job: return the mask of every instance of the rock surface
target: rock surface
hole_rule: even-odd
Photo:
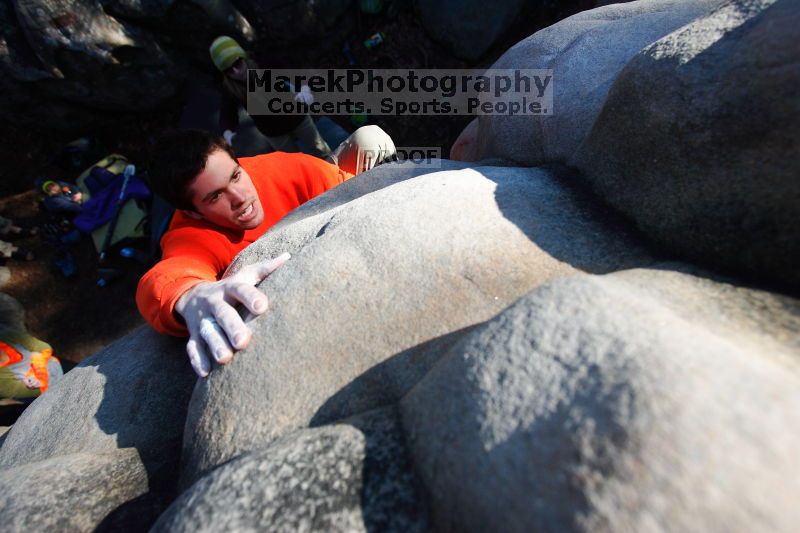
[[[307,45],[309,41],[338,40],[355,26],[353,4],[352,0],[324,0],[281,2],[264,2],[260,0],[235,0],[236,5],[242,12],[254,27],[258,28],[259,36],[266,48],[278,48],[290,45]]]
[[[124,463],[145,472],[144,490],[139,491],[138,478],[123,476],[104,480],[102,489],[136,498],[147,492],[148,482],[153,494],[129,504],[132,509],[123,510],[146,527],[174,497],[184,420],[195,377],[185,359],[183,346],[179,340],[160,336],[146,328],[140,328],[93,357],[87,359],[65,375],[62,380],[28,407],[6,436],[0,452],[0,472],[10,469],[22,476],[27,464],[48,464],[57,470],[72,463],[74,457],[107,457],[110,465],[123,449],[135,452]],[[86,504],[82,490],[69,491],[68,470],[63,475],[64,492],[59,494],[64,503],[48,511],[49,520],[69,520],[68,514]],[[91,464],[74,469],[75,483],[83,483]],[[96,520],[89,529],[96,527],[105,516],[93,510],[89,519]],[[126,500],[116,499],[114,505],[101,507],[106,511],[112,511]],[[96,472],[86,483],[99,481],[102,473]],[[17,481],[27,488],[27,482]],[[8,473],[9,480],[16,474]]]
[[[800,19],[800,5],[794,1],[736,0],[658,41],[639,53],[619,76],[589,138],[573,161],[585,178],[611,205],[630,216],[648,235],[686,257],[713,266],[800,287],[800,161],[798,155],[800,136],[800,42],[795,38]]]
[[[646,0],[602,7],[574,15],[536,33],[509,49],[491,68],[500,69],[553,69],[553,113],[548,116],[522,116],[484,115],[479,117],[475,152],[468,160],[478,160],[488,157],[500,157],[519,164],[532,165],[567,161],[589,132],[602,107],[607,94],[615,78],[625,65],[640,49],[718,6],[724,0]]]
[[[0,452],[0,468],[45,460],[54,456],[83,452],[90,453],[110,453],[120,448],[135,447],[145,461],[152,458],[173,458],[181,439],[182,425],[195,377],[184,357],[181,340],[158,335],[148,328],[142,327],[116,342],[113,346],[87,359],[65,375],[58,385],[39,398],[29,407],[15,424]]]
[[[800,443],[800,370],[797,357],[800,303],[791,299],[666,270],[636,270],[603,276],[578,276],[556,281],[532,292],[455,345],[401,403],[415,467],[427,491],[433,522],[437,530],[476,531],[652,530],[791,531],[799,520],[800,464],[796,450]]]
[[[152,529],[156,532],[258,530],[301,531],[425,531],[424,509],[417,494],[396,416],[391,409],[369,412],[352,420],[322,428],[301,430],[281,438],[266,449],[249,453],[216,469],[183,493]]]
[[[120,114],[151,110],[176,95],[193,60],[204,67],[208,63],[207,46],[218,34],[231,34],[247,43],[255,38],[254,30],[229,0],[149,0],[145,2],[130,0],[13,0],[0,3],[0,89],[5,97],[0,102],[0,115],[4,120],[74,131],[109,122]]]
[[[80,453],[60,456],[11,468],[0,470],[0,514],[3,518],[3,530],[8,531],[91,531],[117,507],[146,493],[148,489],[148,475],[135,450],[127,449],[110,454]]]
[[[258,36],[258,32],[240,11],[238,6],[246,3],[238,0],[234,3],[230,0],[100,0],[104,10],[112,16],[150,28],[156,28],[159,35],[167,35],[170,41],[185,51],[195,49],[207,60],[207,46],[201,44],[209,43],[221,33],[230,35],[243,43],[252,43]]]
[[[24,122],[36,121],[49,127],[76,128],[78,124],[91,124],[105,114],[141,111],[151,109],[176,93],[182,75],[150,32],[106,14],[98,0],[15,0],[0,9],[0,68],[2,72],[4,97],[0,111],[5,118]],[[62,123],[66,119],[78,121],[71,123]]]
[[[617,33],[655,39],[704,3],[651,0],[591,12],[567,28],[533,36],[576,81],[602,64],[613,78],[625,55],[600,51],[614,43],[636,57],[622,70],[590,135],[582,140],[588,124],[556,119],[538,134],[561,160],[582,141],[574,171],[564,165],[513,169],[492,163],[385,164],[296,209],[236,259],[230,271],[289,250],[294,258],[262,283],[272,310],[251,324],[256,336],[248,349],[195,385],[180,342],[141,329],[76,368],[18,419],[0,450],[0,511],[10,530],[70,527],[102,531],[148,527],[173,499],[154,527],[156,531],[259,529],[523,531],[795,531],[800,518],[800,301],[783,288],[797,270],[797,188],[787,177],[796,172],[797,87],[789,82],[800,56],[787,28],[797,26],[797,3],[735,0],[639,51]],[[603,198],[674,250],[735,271],[730,277],[686,263],[667,262]],[[770,128],[725,110],[764,110]],[[598,113],[598,94],[586,92],[587,113]],[[0,311],[15,320],[15,309],[0,298]],[[182,494],[175,498],[180,448]]]
[[[248,449],[262,448],[285,433],[309,424],[329,422],[320,413],[348,416],[347,405],[367,410],[396,401],[434,363],[440,352],[428,349],[430,342],[453,342],[439,338],[487,319],[523,294],[550,279],[579,271],[604,272],[651,263],[654,259],[606,212],[592,208],[590,200],[563,183],[571,178],[565,170],[519,169],[490,167],[429,173],[397,182],[399,176],[413,176],[422,170],[416,164],[382,166],[379,171],[362,174],[307,208],[316,214],[305,219],[306,205],[294,212],[294,221],[273,229],[239,256],[232,269],[289,251],[294,257],[260,286],[271,298],[270,313],[254,322],[254,341],[230,363],[198,383],[192,399],[184,439],[182,483],[192,483],[208,470]],[[381,387],[370,385],[370,376],[392,367],[404,369]],[[325,204],[336,204],[338,196],[350,197],[352,186],[363,192],[364,182],[375,191],[325,211]],[[452,213],[470,213],[466,218]],[[347,399],[351,390],[357,399]]]

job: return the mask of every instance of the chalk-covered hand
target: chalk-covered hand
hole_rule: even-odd
[[[268,298],[255,286],[286,262],[291,257],[287,252],[274,259],[246,267],[236,274],[216,282],[201,282],[183,294],[176,304],[175,311],[183,317],[189,332],[187,351],[192,367],[199,376],[204,377],[210,372],[212,359],[221,365],[231,361],[235,351],[245,348],[251,340],[252,334],[234,307],[240,302],[254,315],[260,315],[268,309]]]
[[[223,133],[223,137],[228,144],[232,146],[233,139],[236,134],[236,133],[231,130],[225,130]]]
[[[297,93],[295,97],[295,101],[305,103],[306,105],[310,105],[314,102],[314,98],[310,88],[308,85],[303,85],[299,93]]]

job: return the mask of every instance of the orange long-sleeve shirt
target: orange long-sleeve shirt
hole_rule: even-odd
[[[140,313],[156,331],[177,336],[185,336],[188,330],[174,311],[175,304],[185,292],[200,282],[218,280],[238,253],[257,239],[289,212],[314,197],[340,184],[353,176],[336,166],[314,157],[303,154],[276,152],[258,156],[239,159],[240,165],[251,177],[264,210],[264,221],[256,228],[249,230],[237,230],[219,227],[203,220],[194,219],[177,210],[169,228],[161,240],[162,260],[143,276],[138,285],[136,299]]]

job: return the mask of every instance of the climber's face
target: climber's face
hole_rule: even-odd
[[[264,213],[255,187],[250,177],[227,152],[217,149],[208,156],[205,167],[189,186],[189,192],[194,211],[185,213],[194,218],[201,218],[219,226],[232,229],[252,229],[260,225],[264,219]]]

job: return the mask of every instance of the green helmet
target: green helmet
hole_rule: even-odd
[[[239,58],[246,58],[246,53],[242,47],[232,38],[228,36],[220,36],[214,40],[209,49],[211,60],[219,71],[224,72],[234,64]]]

